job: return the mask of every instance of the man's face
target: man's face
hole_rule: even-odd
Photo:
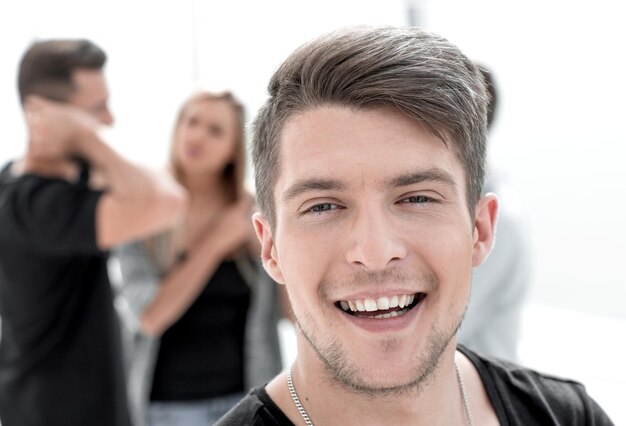
[[[78,69],[73,72],[73,79],[76,89],[67,102],[82,109],[94,116],[101,124],[113,125],[113,118],[108,106],[109,93],[107,87],[103,72],[99,70],[82,69]]]
[[[255,225],[263,246],[262,254],[265,266],[275,280],[286,285],[295,317],[308,344],[299,344],[299,358],[320,359],[332,378],[353,390],[376,394],[407,389],[423,382],[435,368],[441,355],[455,335],[468,301],[472,267],[481,263],[490,248],[497,201],[489,197],[478,203],[475,221],[470,217],[465,194],[465,177],[458,159],[443,143],[419,124],[398,112],[382,109],[356,110],[339,107],[320,107],[291,118],[284,127],[281,140],[280,174],[273,192],[276,209],[276,221],[273,232],[266,219],[255,215]]]

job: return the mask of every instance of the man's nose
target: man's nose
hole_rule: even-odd
[[[402,229],[398,229],[398,224],[394,225],[390,212],[380,209],[361,213],[355,216],[349,239],[350,243],[346,254],[347,260],[351,264],[364,267],[369,270],[382,270],[388,267],[391,263],[404,259],[408,254]]]
[[[101,123],[110,126],[112,126],[114,122],[114,118],[112,114],[108,108],[107,108],[100,112],[97,118]]]

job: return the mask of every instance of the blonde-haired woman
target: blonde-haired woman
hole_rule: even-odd
[[[183,105],[176,121],[170,155],[170,171],[189,193],[190,205],[185,221],[177,228],[149,240],[124,246],[116,251],[121,277],[117,306],[127,334],[128,387],[131,409],[136,425],[211,424],[241,398],[250,387],[264,383],[281,370],[276,324],[279,316],[277,289],[258,262],[259,249],[250,218],[253,198],[244,190],[245,158],[244,111],[240,103],[229,93],[217,94],[202,92],[191,96]]]

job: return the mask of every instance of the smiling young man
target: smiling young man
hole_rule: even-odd
[[[262,212],[253,216],[266,269],[276,281],[286,286],[297,326],[298,355],[292,367],[264,387],[252,390],[219,424],[289,425],[294,424],[340,425],[406,425],[611,424],[605,415],[579,384],[542,375],[513,365],[483,358],[457,344],[456,336],[469,300],[472,270],[486,258],[493,243],[498,201],[493,194],[481,196],[484,168],[487,94],[479,71],[457,48],[442,38],[413,28],[355,28],[325,35],[299,48],[278,69],[269,84],[270,97],[254,122],[253,158],[255,163],[258,198]]]

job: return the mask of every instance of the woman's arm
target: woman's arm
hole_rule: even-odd
[[[214,226],[207,230],[200,242],[188,253],[185,259],[174,266],[162,280],[155,297],[143,312],[139,320],[139,327],[143,333],[153,336],[159,336],[180,318],[201,292],[208,279],[215,271],[223,259],[239,248],[245,245],[250,237],[251,222],[249,216],[250,203],[246,200],[238,203],[227,209]]]

